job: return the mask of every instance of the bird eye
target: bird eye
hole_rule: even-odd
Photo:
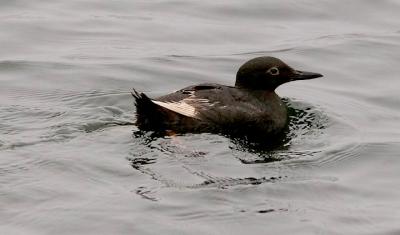
[[[270,68],[268,71],[267,69],[267,73],[268,73],[274,76],[279,75],[279,69],[277,67],[274,67]]]

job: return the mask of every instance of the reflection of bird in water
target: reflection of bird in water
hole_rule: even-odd
[[[148,98],[145,94],[134,91],[133,95],[135,99],[137,120],[136,124],[142,130],[150,130],[165,133],[180,133],[191,132],[196,133],[205,132],[226,134],[235,136],[248,135],[263,137],[279,134],[287,125],[287,108],[275,91],[278,86],[287,82],[321,77],[321,74],[294,70],[279,59],[272,57],[257,57],[243,64],[237,72],[235,87],[209,83],[191,86],[182,89],[173,93],[154,99]]]

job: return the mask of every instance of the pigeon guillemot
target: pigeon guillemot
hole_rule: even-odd
[[[287,108],[275,91],[278,86],[287,82],[322,77],[321,74],[295,70],[277,58],[271,57],[258,57],[248,61],[240,67],[237,73],[235,86],[230,86],[208,83],[190,86],[164,96],[155,99],[151,99],[143,93],[138,93],[135,89],[132,94],[135,98],[136,112],[136,124],[141,130],[164,131],[171,131],[175,133],[198,133],[203,132],[229,134],[247,134],[268,135],[280,133],[286,126],[288,121]]]

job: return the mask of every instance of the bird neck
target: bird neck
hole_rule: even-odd
[[[241,89],[245,90],[249,93],[256,97],[260,98],[261,99],[267,99],[269,100],[278,98],[279,99],[280,99],[278,95],[276,94],[274,90],[260,90],[254,89],[241,88]]]

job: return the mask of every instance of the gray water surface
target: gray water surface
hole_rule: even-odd
[[[400,79],[400,2],[395,0],[314,1],[308,0],[270,1],[88,1],[29,1],[17,0],[0,3],[0,215],[0,234],[400,234]],[[325,78],[286,84],[277,90],[293,111],[287,144],[273,151],[259,151],[222,136],[207,134],[191,134],[161,138],[135,134],[133,101],[129,91],[133,87],[154,97],[165,94],[191,84],[210,82],[232,85],[239,66],[250,58],[267,55],[281,58],[294,68],[323,73]]]

